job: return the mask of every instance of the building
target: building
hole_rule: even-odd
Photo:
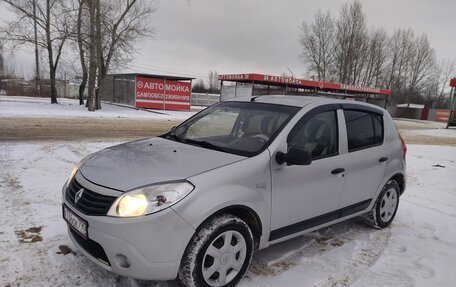
[[[341,98],[362,101],[376,104],[380,106],[385,107],[391,92],[390,90],[373,87],[367,87],[350,85],[334,83],[322,81],[316,81],[300,79],[289,77],[267,75],[250,73],[251,74],[230,74],[218,75],[221,82],[221,100],[232,97],[257,96],[273,94],[302,95],[309,95]],[[231,85],[223,85],[227,82],[231,83]]]
[[[131,73],[129,74],[112,74],[108,75],[103,84],[101,100],[106,102],[122,104],[138,108],[166,110],[175,110],[190,111],[191,83],[194,78],[174,76],[147,74]]]

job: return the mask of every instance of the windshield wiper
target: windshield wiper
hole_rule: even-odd
[[[175,133],[171,132],[170,132],[166,134],[165,133],[164,138],[172,140],[179,142],[184,143],[195,145],[209,149],[225,152],[229,152],[225,148],[215,145],[207,141],[201,141],[184,138],[178,137]]]
[[[166,139],[169,139],[174,140],[178,142],[184,142],[184,139],[178,136],[174,133],[167,133],[165,136]]]
[[[227,152],[227,149],[224,148],[213,144],[207,141],[200,141],[188,139],[185,139],[185,142],[191,144],[197,145],[205,148],[219,151],[226,152]]]

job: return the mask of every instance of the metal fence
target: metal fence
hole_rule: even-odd
[[[121,77],[115,76],[107,76],[105,80],[104,80],[101,98],[102,101],[123,104],[131,106],[135,106],[135,75],[126,75]]]

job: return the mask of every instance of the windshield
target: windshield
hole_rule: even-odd
[[[252,156],[260,152],[269,145],[270,141],[274,138],[291,118],[299,111],[299,107],[250,102],[221,102],[201,112],[163,136],[165,138],[185,143],[197,145],[202,147],[245,156]]]

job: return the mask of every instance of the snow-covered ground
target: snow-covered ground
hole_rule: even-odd
[[[133,108],[129,108],[103,103],[102,104],[102,109],[92,112],[88,112],[84,105],[80,106],[78,100],[59,98],[58,100],[59,104],[51,104],[49,98],[22,97],[0,96],[0,117],[4,116],[11,117],[48,117],[71,118],[79,117],[96,118],[118,118],[141,119],[169,119],[184,120],[194,114],[194,112],[176,111],[153,111],[137,110]]]
[[[437,137],[435,136],[442,138],[452,138],[456,140],[456,130],[452,129],[447,129],[441,128],[443,129],[426,129],[412,130],[408,130],[402,131],[403,134],[411,136],[420,136]]]
[[[402,198],[397,216],[391,227],[383,230],[372,229],[354,219],[271,247],[256,254],[251,269],[239,286],[453,286],[456,281],[456,161],[456,147],[408,145],[408,179],[406,191]],[[139,282],[111,274],[96,266],[74,249],[66,233],[66,226],[61,217],[61,187],[75,164],[85,155],[116,143],[112,142],[32,142],[0,143],[0,286],[104,286],[176,286],[171,282]],[[59,245],[69,245],[74,251],[68,255],[59,254]],[[433,167],[437,164],[445,167]]]
[[[406,193],[402,196],[398,215],[391,227],[383,230],[375,230],[355,220],[342,223],[270,247],[257,253],[245,278],[239,285],[243,287],[261,286],[454,286],[456,281],[456,197],[456,130],[443,130],[443,123],[428,122],[398,119],[396,123],[403,134],[411,139],[427,137],[425,142],[441,145],[408,145],[407,167],[408,177]],[[93,264],[73,247],[66,233],[66,225],[61,217],[61,187],[75,164],[85,155],[119,142],[105,140],[101,141],[80,141],[0,142],[0,286],[159,286],[163,287],[176,286],[173,282],[140,282],[112,274]],[[48,99],[0,96],[0,117],[22,118],[26,117],[73,118],[110,118],[173,120],[184,120],[194,113],[162,111],[155,113],[104,104],[101,111],[89,112],[75,100],[59,99],[60,105],[51,105]],[[61,245],[68,246],[74,251],[64,256],[59,249]]]

